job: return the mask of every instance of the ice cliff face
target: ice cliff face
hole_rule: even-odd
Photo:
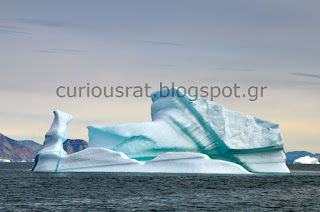
[[[111,149],[111,150],[124,153],[131,158],[141,161],[147,161],[167,152],[188,152],[201,153],[207,155],[212,159],[217,159],[232,162],[240,165],[250,172],[290,172],[285,164],[285,158],[282,139],[278,124],[259,119],[245,114],[228,110],[217,104],[200,98],[192,102],[190,96],[182,94],[175,89],[167,90],[159,91],[152,94],[152,122],[134,123],[109,126],[89,126],[89,148],[95,147]]]

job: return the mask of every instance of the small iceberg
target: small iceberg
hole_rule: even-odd
[[[0,157],[0,163],[3,162],[5,163],[12,162],[8,159],[1,159]]]
[[[303,156],[305,157],[301,157],[293,161],[295,162],[292,163],[297,164],[320,164],[318,158],[307,156]]]
[[[267,173],[290,173],[285,163],[286,157],[283,150],[283,143],[278,124],[259,119],[249,115],[225,109],[221,105],[199,98],[195,100],[188,94],[184,94],[173,88],[156,92],[151,95],[153,103],[151,109],[152,122],[132,123],[108,126],[89,126],[89,143],[88,148],[79,152],[69,155],[63,150],[63,144],[67,138],[67,126],[73,116],[60,111],[54,111],[54,120],[52,126],[45,136],[43,148],[35,158],[32,170],[36,172],[151,172],[174,173],[209,173],[232,174]]]

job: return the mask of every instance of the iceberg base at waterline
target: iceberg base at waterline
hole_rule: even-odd
[[[283,150],[283,143],[278,124],[260,119],[249,115],[225,109],[220,105],[200,98],[195,101],[187,94],[179,93],[177,89],[166,90],[167,95],[161,96],[159,92],[153,93],[151,110],[152,122],[129,123],[107,126],[89,126],[89,143],[88,148],[77,153],[69,155],[63,150],[63,144],[67,138],[67,126],[72,118],[69,114],[59,111],[54,111],[55,117],[51,127],[45,136],[43,148],[36,157],[32,171],[37,172],[149,172],[184,173],[218,173],[222,174],[233,173],[237,174],[256,173],[290,173],[285,163],[286,157]]]
[[[134,159],[130,159],[125,153],[117,152],[103,148],[89,148],[67,156],[61,156],[57,153],[52,153],[39,155],[37,159],[37,163],[33,171],[36,172],[138,172],[161,173],[213,173],[236,174],[249,174],[249,172],[239,165],[231,162],[220,160],[211,159],[206,155],[200,153],[182,152],[170,152],[162,154],[157,157],[156,158],[146,162],[138,161]]]

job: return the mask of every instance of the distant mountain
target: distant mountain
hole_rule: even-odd
[[[286,155],[287,156],[286,163],[288,164],[292,164],[294,160],[302,157],[307,156],[314,157],[319,159],[320,157],[320,153],[315,153],[315,154],[305,151],[294,151],[292,152],[287,152]]]
[[[23,143],[19,141],[14,140],[8,137],[7,137],[0,133],[0,158],[3,159],[7,159],[13,161],[21,161],[23,160],[30,161],[36,156],[37,152],[32,148],[23,145]]]
[[[68,139],[64,142],[63,146],[64,150],[69,154],[71,154],[82,150],[87,148],[88,146],[88,142],[85,141],[80,139]]]
[[[36,154],[41,150],[42,146],[42,145],[31,140],[26,140],[18,141],[10,138],[0,133],[0,159],[7,159],[13,161],[23,161],[21,160],[31,161],[35,158]],[[80,151],[88,147],[88,142],[85,141],[80,139],[67,139],[64,144],[63,146],[65,151],[69,154],[71,154]]]
[[[19,142],[21,143],[21,144],[26,147],[33,149],[37,152],[39,152],[41,150],[42,146],[42,145],[31,140],[24,140]]]

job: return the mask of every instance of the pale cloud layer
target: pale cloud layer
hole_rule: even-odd
[[[214,100],[231,109],[251,114],[271,121],[278,122],[283,132],[286,150],[297,150],[320,151],[320,114],[319,110],[320,106],[320,51],[320,24],[319,1],[173,1],[168,1],[37,1],[0,1],[0,93],[0,132],[13,138],[42,140],[51,123],[53,109],[59,109],[72,114],[75,118],[70,125],[70,137],[87,139],[86,125],[102,125],[150,120],[150,100],[146,98],[138,99],[61,99],[56,96],[55,91],[59,85],[85,86],[88,82],[92,85],[108,86],[125,85],[142,85],[147,82],[156,89],[160,81],[169,84],[174,81],[178,85],[230,85],[236,83],[245,88],[251,85],[268,86],[265,97],[255,102],[234,98]]]

